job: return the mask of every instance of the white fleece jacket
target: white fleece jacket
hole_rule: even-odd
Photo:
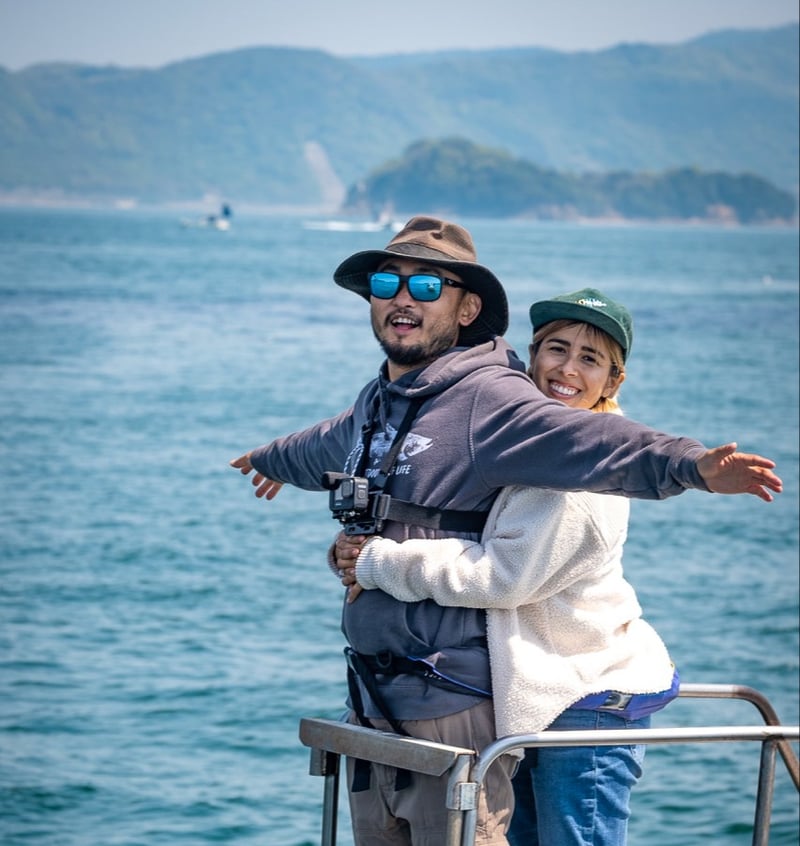
[[[656,631],[641,618],[642,610],[632,587],[623,577],[622,552],[627,533],[629,501],[620,497],[581,492],[568,493],[524,487],[503,488],[489,515],[481,544],[460,539],[394,541],[379,537],[370,538],[360,553],[356,568],[357,581],[366,589],[380,589],[402,601],[413,602],[432,597],[440,605],[486,608],[497,736],[543,731],[561,712],[586,695],[612,689],[627,693],[651,693],[669,689],[674,671],[666,648]]]

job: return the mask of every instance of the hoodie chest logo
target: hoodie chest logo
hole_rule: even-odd
[[[411,431],[405,438],[397,458],[398,462],[408,461],[408,459],[429,449],[432,445],[432,439],[421,436]],[[387,425],[386,431],[376,434],[373,438],[370,451],[371,460],[375,463],[379,463],[390,449],[397,431],[393,426]]]

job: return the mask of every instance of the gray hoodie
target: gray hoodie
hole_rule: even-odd
[[[669,436],[617,415],[591,413],[545,398],[527,377],[521,362],[502,338],[473,347],[453,349],[428,366],[389,383],[384,365],[380,375],[363,388],[351,410],[254,450],[250,458],[255,469],[269,478],[310,490],[322,490],[321,477],[325,471],[355,472],[361,452],[361,426],[370,420],[378,397],[378,417],[365,476],[375,475],[412,398],[424,398],[402,447],[385,490],[395,498],[440,509],[488,510],[501,486],[518,485],[566,490],[583,490],[649,499],[665,498],[692,488],[707,490],[695,463],[706,447],[694,440]],[[428,658],[443,674],[482,689],[490,689],[485,613],[480,609],[443,607],[430,600],[404,604],[379,590],[370,590],[344,606],[342,627],[349,644],[357,651],[371,655],[386,651],[396,655]],[[381,692],[396,719],[426,719],[454,713],[480,701],[480,697],[447,691],[417,676],[381,677]],[[397,542],[412,537],[440,537],[454,534],[387,521],[381,533]],[[367,703],[367,717],[381,715]],[[478,541],[480,533],[459,535]]]

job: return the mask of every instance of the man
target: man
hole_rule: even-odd
[[[323,490],[322,474],[336,472],[370,481],[370,500],[387,510],[347,518],[357,534],[377,533],[398,541],[413,537],[458,536],[478,540],[486,511],[500,488],[513,484],[661,499],[689,488],[726,493],[750,492],[768,501],[782,486],[768,459],[735,453],[735,444],[708,451],[697,441],[669,436],[615,415],[592,415],[544,397],[527,378],[522,364],[501,337],[509,322],[504,288],[491,271],[478,263],[470,234],[460,226],[430,217],[415,217],[384,249],[356,253],[336,268],[334,281],[370,301],[373,331],[387,357],[377,378],[363,388],[352,408],[334,418],[265,445],[230,463],[246,475],[255,470],[256,495],[271,499],[285,482],[310,490]],[[439,606],[431,600],[404,604],[375,589],[343,608],[343,630],[351,649],[351,705],[362,722],[457,746],[480,749],[495,739],[484,610]],[[396,844],[440,846],[446,829],[445,780],[414,774],[409,784],[402,774],[374,765],[369,772],[349,761],[351,814],[357,846]],[[476,844],[503,844],[512,805],[509,765],[493,767],[493,780],[482,793]]]

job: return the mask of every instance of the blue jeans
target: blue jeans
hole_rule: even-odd
[[[630,792],[641,776],[645,749],[643,745],[624,746],[528,748],[513,781],[515,806],[508,836],[510,846],[625,846],[630,808],[629,804]],[[650,726],[650,716],[637,720],[627,720],[609,712],[573,709],[567,709],[547,728],[555,730],[572,730],[646,728]]]

